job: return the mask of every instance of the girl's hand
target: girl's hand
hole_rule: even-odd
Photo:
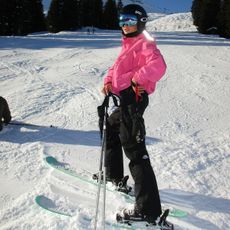
[[[108,95],[108,93],[112,91],[112,83],[108,83],[106,84],[105,84],[102,90],[102,93],[106,95]]]
[[[137,95],[140,96],[141,96],[142,92],[143,94],[145,90],[142,86],[139,86],[133,79],[132,82],[132,88]]]

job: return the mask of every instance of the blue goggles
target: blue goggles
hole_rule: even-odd
[[[119,19],[119,26],[122,27],[126,25],[127,26],[132,26],[136,25],[138,21],[137,16],[129,14],[120,14]]]

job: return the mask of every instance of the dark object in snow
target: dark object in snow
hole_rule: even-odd
[[[6,99],[0,96],[0,131],[1,131],[3,127],[3,123],[7,125],[11,120],[11,113],[7,102]]]

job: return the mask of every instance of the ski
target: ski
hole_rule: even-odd
[[[35,203],[42,208],[52,213],[57,214],[63,216],[70,217],[74,216],[72,215],[68,212],[64,210],[59,210],[53,201],[47,197],[43,195],[39,195],[35,197]]]
[[[61,216],[71,218],[75,216],[75,214],[63,207],[63,208],[55,204],[55,201],[43,195],[39,195],[35,197],[35,202],[39,207],[52,214]],[[107,226],[119,229],[128,229],[133,230],[137,229],[137,228],[133,226],[129,226],[125,224],[106,221],[105,223]],[[94,220],[93,218],[85,214],[81,213],[80,216],[81,216],[81,220],[86,224],[84,225],[90,226],[91,224]],[[138,228],[139,230],[139,227]]]
[[[35,203],[41,208],[47,212],[49,212],[52,214],[70,218],[74,217],[75,215],[74,213],[64,207],[60,207],[60,206],[55,204],[55,201],[43,195],[37,195],[35,199]],[[161,230],[173,230],[173,228],[169,229],[170,228],[164,228],[157,226],[152,225],[148,223],[145,221],[119,221],[115,220],[118,222],[106,220],[105,225],[112,228],[120,229],[124,229],[133,230],[140,229]],[[78,211],[78,215],[80,216],[80,221],[83,225],[90,226],[91,226],[94,220],[94,218],[84,213],[80,212],[80,215]]]
[[[63,173],[67,174],[80,180],[89,184],[91,184],[96,186],[98,185],[97,181],[94,180],[86,177],[86,176],[81,175],[74,170],[68,167],[66,167],[67,164],[60,162],[55,158],[51,156],[47,156],[45,159],[45,162],[51,167]],[[132,202],[134,201],[134,197],[133,197],[129,195],[118,191],[114,189],[114,190],[107,187],[106,186],[106,190],[110,191],[111,192],[117,192],[124,196],[127,200],[127,201]]]
[[[60,162],[55,158],[51,156],[47,156],[44,160],[45,160],[46,164],[54,169],[71,176],[74,177],[79,180],[87,183],[96,186],[98,185],[96,181],[85,176],[81,175],[74,170],[66,166],[67,164]],[[170,206],[169,216],[178,218],[182,218],[187,216],[187,212],[173,207],[171,208]],[[127,202],[132,203],[136,200],[135,199],[134,197],[124,193],[118,191],[114,189],[115,190],[109,189],[111,188],[106,187],[106,191],[107,190],[111,192],[116,192],[120,194],[126,198],[127,200]],[[164,206],[163,209],[165,209]]]

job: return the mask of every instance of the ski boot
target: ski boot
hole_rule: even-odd
[[[166,230],[174,230],[174,228],[173,224],[167,221],[166,221],[169,211],[168,209],[164,211],[164,213],[156,220],[149,216],[144,215],[136,209],[135,208],[130,210],[128,209],[123,209],[121,212],[116,214],[116,218],[117,222],[130,225],[130,226],[136,222],[144,222],[142,223],[146,226],[144,227],[150,227],[151,229]]]
[[[129,177],[127,174],[126,176],[121,179],[122,180],[111,179],[107,177],[106,180],[107,182],[111,182],[112,184],[116,186],[116,190],[123,193],[128,194],[131,192],[132,189],[133,188],[127,185],[127,180],[128,182]],[[99,173],[95,173],[94,175],[93,173],[92,179],[97,181],[98,183],[99,179]],[[103,181],[103,172],[101,176],[101,181]]]

